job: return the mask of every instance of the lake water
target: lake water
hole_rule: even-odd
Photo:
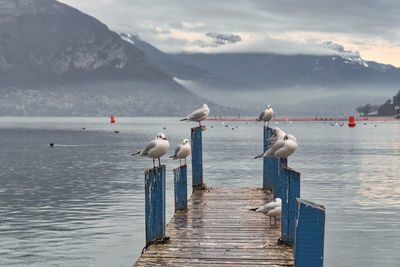
[[[0,265],[15,266],[132,266],[144,245],[144,170],[152,166],[151,159],[131,156],[132,152],[139,150],[159,132],[164,132],[171,144],[170,155],[183,138],[190,138],[190,127],[197,124],[180,122],[175,118],[117,118],[116,125],[111,125],[108,118],[22,118],[0,117]],[[277,125],[296,136],[299,144],[298,150],[289,160],[289,166],[301,172],[301,197],[322,204],[327,208],[325,246],[325,266],[399,266],[400,256],[400,123],[390,122],[359,124],[354,128],[331,126],[322,122],[295,122]],[[262,161],[253,159],[262,149],[262,124],[253,122],[215,122],[207,121],[207,130],[203,135],[204,183],[214,186],[231,186],[262,187]],[[167,222],[173,214],[172,168],[178,166],[176,161],[161,159],[167,166]],[[50,142],[56,145],[52,148],[48,147]],[[188,167],[188,178],[192,174]],[[120,134],[113,133],[116,128]]]

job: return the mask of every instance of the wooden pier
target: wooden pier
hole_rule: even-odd
[[[174,178],[174,191],[175,213],[169,224],[165,227],[165,196],[166,166],[162,165],[145,171],[145,210],[146,246],[134,266],[278,266],[323,267],[325,212],[324,206],[300,198],[300,173],[285,166],[287,160],[267,158],[263,158],[263,188],[208,187],[203,183],[202,128],[198,127],[191,129],[192,163],[192,181],[193,193],[187,201],[187,166],[182,166],[173,170]],[[282,198],[282,218],[276,224],[263,214],[253,211],[276,197]],[[272,134],[272,129],[264,127],[263,151],[267,150],[268,139]]]
[[[263,214],[249,210],[253,207],[258,207],[273,199],[270,191],[256,188],[239,188],[213,187],[202,190],[195,190],[189,200],[187,210],[177,211],[165,229],[170,240],[165,244],[159,244],[151,245],[140,257],[134,266],[263,266],[294,266],[293,247],[276,244],[281,235],[281,223],[271,224],[269,218]]]

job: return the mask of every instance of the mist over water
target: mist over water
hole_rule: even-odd
[[[338,88],[336,87],[324,87],[312,86],[308,87],[300,86],[295,87],[261,88],[251,87],[245,86],[241,88],[208,87],[202,84],[191,81],[186,81],[175,78],[175,80],[194,93],[210,101],[223,105],[242,109],[242,115],[249,116],[257,116],[260,110],[265,109],[267,104],[271,104],[277,112],[275,116],[286,116],[290,117],[309,116],[342,116],[357,115],[356,108],[367,103],[374,105],[380,105],[393,96],[397,92],[397,88],[378,85],[364,86],[362,87],[350,86]]]
[[[28,118],[0,117],[0,265],[14,266],[27,265],[47,266],[52,265],[75,266],[132,266],[144,245],[144,170],[152,166],[151,159],[130,156],[132,152],[138,151],[159,132],[165,133],[171,145],[169,155],[184,138],[190,138],[190,128],[197,124],[180,122],[175,118],[120,118],[116,116],[117,124],[110,125],[109,118]],[[301,197],[322,204],[327,208],[325,246],[325,266],[397,266],[400,259],[400,182],[398,178],[400,171],[400,123],[360,123],[353,129],[316,122],[295,122],[275,125],[296,136],[299,144],[298,150],[289,160],[289,166],[301,172]],[[213,186],[262,186],[262,162],[252,158],[262,151],[262,124],[253,122],[215,122],[207,121],[207,130],[203,135],[204,183]],[[167,164],[167,222],[173,214],[173,182],[172,169],[179,163],[165,158],[161,162]],[[187,186],[191,187],[191,169],[189,165]],[[56,145],[52,148],[48,147],[51,142]],[[115,134],[116,128],[121,133]]]

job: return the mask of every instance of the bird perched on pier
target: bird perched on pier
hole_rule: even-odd
[[[265,214],[277,207],[281,207],[282,200],[279,198],[275,198],[274,201],[272,201],[262,206],[255,210],[256,212],[260,212]]]
[[[277,141],[282,140],[283,140],[285,136],[287,136],[289,140],[290,139],[297,143],[297,139],[292,135],[290,134],[286,134],[284,131],[277,127],[276,126],[273,130],[273,134],[274,133],[269,139],[268,137],[268,142],[267,146],[272,147]]]
[[[191,152],[191,146],[188,139],[183,139],[182,144],[179,145],[175,150],[174,155],[170,156],[170,158],[175,159],[173,160],[179,159],[180,167],[182,167],[181,162],[182,158],[183,159],[185,160],[185,164],[183,165],[186,165],[186,159],[190,154]]]
[[[267,127],[269,127],[269,121],[273,118],[274,114],[274,112],[271,105],[268,105],[266,109],[262,112],[260,113],[259,118],[255,119],[258,121],[264,121],[264,126],[267,121]]]
[[[280,218],[281,218],[281,206],[277,207],[275,207],[275,208],[267,212],[266,215],[270,217],[270,225],[271,223],[272,216],[274,219],[275,225],[276,223],[277,217]]]
[[[159,167],[161,165],[160,158],[167,153],[167,152],[169,148],[169,143],[164,133],[159,133],[154,140],[150,141],[145,147],[143,150],[132,154],[133,155],[147,156],[148,157],[153,159],[153,167],[155,167],[155,159],[157,158],[159,163]]]
[[[283,139],[284,140],[279,140],[274,143],[268,150],[261,154],[255,157],[255,158],[259,158],[263,157],[263,158],[267,157],[271,157],[285,159],[286,163],[287,162],[287,158],[295,152],[297,148],[297,142],[291,139],[289,139],[288,135],[285,135]],[[296,138],[293,135],[294,139]]]
[[[193,112],[185,117],[186,118],[181,119],[181,121],[190,121],[199,122],[199,126],[201,127],[201,121],[205,120],[208,116],[210,111],[207,104],[204,104],[203,107]]]
[[[286,134],[284,131],[277,127],[274,127],[272,130],[273,135],[272,136],[268,138],[268,146],[272,146],[275,142],[279,140],[283,140],[283,139]]]

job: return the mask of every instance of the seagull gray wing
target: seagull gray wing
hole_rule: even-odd
[[[260,113],[258,120],[263,120],[261,119],[265,116],[266,112],[265,109],[264,111]]]
[[[266,153],[269,155],[274,156],[277,151],[285,146],[285,141],[281,140],[280,140],[276,142],[273,146],[268,149]]]
[[[279,140],[280,140],[279,136],[270,136],[272,137],[268,138],[268,143],[274,143],[278,141]]]
[[[181,145],[177,146],[179,147],[176,147],[173,158],[176,159],[178,155],[178,154],[181,150]]]
[[[143,150],[140,155],[141,156],[147,156],[150,151],[156,147],[156,140],[153,140],[149,142]]]
[[[199,120],[205,117],[206,115],[205,111],[202,109],[198,109],[200,110],[197,110],[187,116],[188,120],[192,120],[194,121]]]

